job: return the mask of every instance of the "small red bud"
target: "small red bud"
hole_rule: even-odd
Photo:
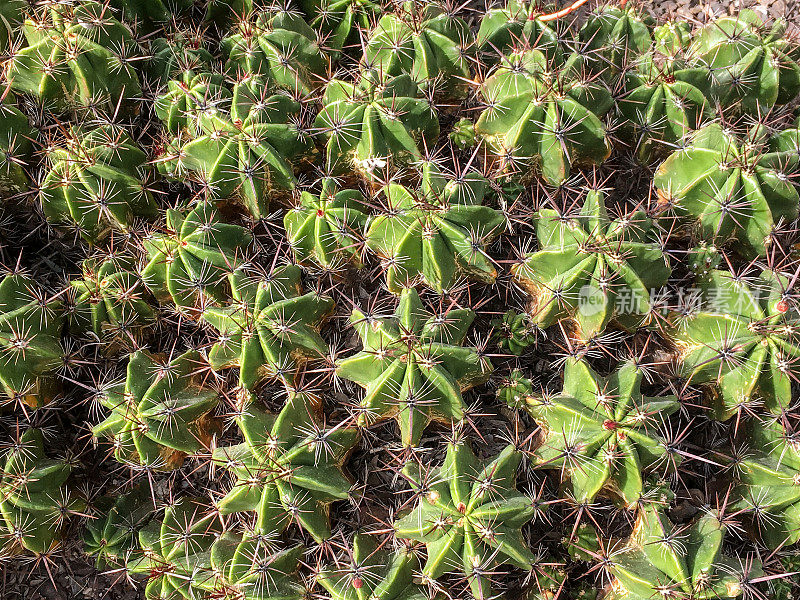
[[[457,506],[458,513],[465,514],[466,510],[466,506],[463,502],[459,502]]]
[[[318,218],[319,216],[320,218],[324,216],[324,210],[322,209],[317,209],[316,213]]]
[[[357,589],[361,589],[363,586],[363,582],[361,578],[357,577],[353,578],[352,583],[353,588]]]
[[[616,430],[619,426],[619,425],[616,421],[609,419],[604,421],[602,425],[603,429],[610,431]]]
[[[786,313],[788,310],[788,304],[785,300],[781,300],[776,304],[776,308],[778,312],[782,313]]]

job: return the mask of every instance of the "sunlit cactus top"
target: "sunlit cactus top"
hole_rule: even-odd
[[[74,105],[103,104],[115,107],[124,101],[130,106],[133,100],[141,96],[142,91],[134,65],[139,50],[130,29],[116,18],[109,6],[92,0],[77,2],[48,2],[40,9],[32,12],[22,27],[27,45],[11,55],[7,75],[9,83],[13,89],[35,95],[45,104],[61,110]]]
[[[511,268],[515,277],[532,298],[530,313],[534,321],[542,327],[547,327],[564,318],[573,319],[575,332],[580,339],[587,340],[604,330],[607,324],[615,317],[622,325],[634,328],[644,320],[652,308],[655,292],[668,280],[671,270],[655,236],[651,219],[641,210],[624,214],[612,220],[607,212],[603,191],[595,186],[586,191],[580,212],[567,213],[547,208],[538,211],[535,221],[540,250],[528,255],[523,262]]]
[[[394,316],[380,317],[355,308],[350,319],[362,341],[364,350],[337,363],[337,376],[357,383],[366,390],[359,412],[359,424],[367,426],[392,416],[399,422],[402,443],[407,446],[418,444],[424,430],[431,421],[453,422],[464,418],[466,408],[462,392],[488,379],[492,369],[491,361],[479,354],[476,348],[462,346],[475,315],[470,309],[452,309],[440,314],[432,314],[424,307],[415,289],[403,291]]]

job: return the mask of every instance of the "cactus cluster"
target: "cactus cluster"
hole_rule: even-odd
[[[800,598],[800,108],[800,23],[744,8],[708,6],[695,20],[658,18],[660,4],[623,0],[498,0],[490,3],[402,0],[0,0],[0,564],[12,574],[0,588],[32,599],[53,590],[94,600],[101,585],[131,585],[144,600],[735,600]]]

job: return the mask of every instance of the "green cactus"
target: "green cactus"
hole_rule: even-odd
[[[13,402],[36,408],[43,406],[53,399],[59,388],[56,372],[61,366],[63,353],[60,343],[60,337],[63,321],[61,310],[61,301],[56,298],[48,298],[32,280],[22,275],[6,275],[0,282],[0,359],[0,385],[7,400],[0,400],[0,405]]]
[[[335,59],[342,52],[353,46],[359,47],[361,42],[360,35],[362,31],[369,31],[373,28],[374,22],[383,12],[381,0],[299,0],[299,5],[306,17],[310,26],[317,32],[323,46],[331,55]]]
[[[490,8],[482,15],[476,38],[476,44],[484,59],[498,59],[509,52],[521,47],[525,47],[541,51],[549,60],[559,63],[563,60],[563,50],[560,32],[553,28],[551,23],[537,19],[541,14],[537,3],[530,3],[518,0],[508,0],[503,6]]]
[[[693,33],[691,24],[685,21],[674,21],[670,20],[655,27],[652,34],[653,38],[653,49],[655,53],[669,61],[680,55],[688,50],[692,40]]]
[[[145,593],[146,600],[211,600],[211,596],[202,588],[214,585],[215,577],[211,569],[211,558],[212,546],[222,533],[222,528],[217,515],[211,508],[194,499],[184,498],[167,507],[162,520],[153,520],[138,533],[141,555],[134,556],[128,563],[127,567],[130,573],[148,575]]]
[[[0,53],[4,54],[8,48],[14,45],[27,12],[31,8],[26,0],[7,0],[0,5]]]
[[[713,270],[720,266],[722,260],[722,256],[719,250],[715,245],[702,242],[699,245],[689,249],[687,256],[687,261],[689,269],[698,279],[707,277]]]
[[[728,106],[738,102],[743,111],[753,114],[765,114],[775,106],[790,103],[800,92],[800,72],[792,42],[784,37],[787,26],[785,19],[776,19],[770,29],[755,11],[744,9],[735,16],[723,17],[710,22],[696,33],[689,51],[695,58],[696,63],[706,69],[712,82],[712,93],[721,104]]]
[[[481,94],[487,107],[481,114],[476,124],[476,134],[483,139],[500,170],[512,173],[526,172],[533,166],[549,184],[559,185],[569,176],[571,165],[600,164],[608,158],[610,150],[606,137],[606,130],[600,118],[614,104],[608,88],[598,80],[590,77],[584,66],[584,57],[572,54],[561,67],[551,69],[544,54],[537,50],[522,49],[504,57],[497,68],[486,80],[481,88]]]
[[[516,356],[522,355],[527,349],[536,344],[537,338],[537,328],[531,321],[530,316],[526,313],[518,313],[512,309],[492,320],[493,333],[492,338],[501,350],[509,352]]]
[[[239,79],[254,75],[262,76],[273,86],[282,88],[299,97],[305,97],[324,84],[327,78],[328,62],[317,43],[317,34],[298,13],[279,9],[260,13],[238,23],[236,31],[220,41],[223,53],[227,58],[226,71],[229,76]]]
[[[356,533],[346,559],[328,566],[318,573],[316,580],[328,593],[333,600],[360,600],[365,597],[374,600],[427,600],[431,597],[425,589],[414,583],[413,576],[419,569],[419,561],[413,552],[406,548],[390,552],[383,545],[379,545],[374,534]]]
[[[138,541],[138,533],[148,523],[155,513],[151,490],[146,486],[141,485],[128,492],[119,495],[102,497],[93,505],[97,512],[87,523],[84,538],[84,551],[90,556],[95,557],[98,569],[106,569],[110,567],[121,567],[141,559],[141,551]]]
[[[108,4],[118,11],[121,21],[131,25],[136,33],[149,34],[162,28],[168,23],[190,9],[193,4],[192,0],[108,0]]]
[[[248,247],[252,241],[252,235],[249,230],[238,225],[224,223],[218,211],[211,204],[203,203],[188,212],[169,209],[166,215],[166,230],[162,233],[155,233],[143,240],[149,261],[142,272],[142,279],[160,302],[171,302],[191,315],[202,312],[210,304],[224,302],[229,296],[229,286],[228,277],[244,266]]]
[[[775,419],[764,422],[753,423],[748,437],[749,447],[746,454],[732,464],[737,483],[736,491],[739,498],[732,508],[752,514],[759,536],[770,548],[787,547],[800,540],[800,435]]]
[[[795,577],[787,576],[776,580],[772,582],[771,591],[773,600],[796,600],[798,592],[800,592],[800,584]],[[779,561],[784,573],[796,574],[800,572],[800,549],[794,549],[779,557]]]
[[[27,117],[14,106],[12,94],[9,99],[0,102],[0,194],[4,199],[26,191],[29,185],[29,179],[25,169],[31,164],[36,136],[36,130],[30,125]],[[0,30],[0,38],[3,36]]]
[[[611,4],[603,4],[589,14],[579,33],[579,41],[584,45],[580,52],[588,57],[594,71],[613,77],[624,71],[650,49],[652,42],[652,31],[654,24],[652,17],[631,5],[621,8]]]
[[[52,148],[48,154],[49,169],[40,188],[40,198],[45,216],[56,225],[75,226],[86,241],[97,242],[108,236],[112,230],[127,231],[137,218],[151,218],[157,215],[157,206],[147,186],[152,171],[144,151],[121,129],[112,125],[103,125],[89,131],[76,129],[71,131],[65,145]]]
[[[206,120],[220,114],[224,115],[229,112],[232,97],[231,93],[224,85],[224,78],[221,74],[199,73],[188,78],[184,78],[168,81],[164,90],[155,100],[154,110],[166,130],[173,134],[186,130],[189,134],[194,135],[198,133],[201,114]]]
[[[652,55],[647,55],[637,63],[637,67],[627,72],[624,79],[624,96],[616,103],[622,120],[622,133],[642,164],[649,164],[655,158],[669,153],[670,149],[680,144],[686,135],[710,121],[714,115],[711,105],[705,97],[702,83],[705,77],[701,69],[689,67],[674,60],[668,65],[659,66]]]
[[[760,560],[753,558],[746,561],[722,554],[722,546],[727,528],[714,511],[707,511],[689,525],[673,525],[662,508],[655,504],[648,504],[641,508],[632,535],[625,545],[617,549],[609,556],[607,569],[613,577],[610,594],[604,597],[614,600],[647,600],[659,595],[677,598],[689,598],[700,600],[740,598],[747,593],[748,580],[763,576]]]
[[[114,17],[106,5],[92,0],[85,0],[79,3],[51,3],[25,20],[23,31],[28,45],[12,55],[7,65],[7,79],[12,89],[31,94],[61,110],[77,105],[104,103],[116,108],[122,103],[126,107],[135,105],[134,100],[143,94],[132,61],[139,53],[136,42],[129,29]]]
[[[108,340],[112,348],[116,342],[141,342],[143,331],[151,326],[156,316],[154,309],[147,302],[148,292],[141,279],[136,272],[135,264],[131,256],[110,254],[104,258],[88,258],[81,264],[81,278],[70,281],[72,308],[70,319],[73,330],[80,333],[90,331],[100,339]]]
[[[366,315],[359,309],[352,310],[351,321],[362,340],[363,350],[357,354],[339,361],[336,372],[339,377],[356,383],[366,390],[358,417],[359,425],[366,426],[390,418],[396,418],[400,427],[402,443],[406,446],[418,445],[424,430],[432,420],[448,423],[459,420],[464,416],[465,408],[462,392],[487,380],[492,370],[489,360],[479,355],[477,348],[461,346],[475,315],[470,309],[453,309],[443,314],[432,315],[424,307],[416,291],[410,288],[402,293],[394,316],[382,318]]]
[[[500,386],[497,391],[497,396],[500,401],[511,409],[518,410],[526,410],[530,399],[534,397],[533,386],[531,380],[524,377],[523,373],[516,369],[501,381]]]
[[[302,296],[301,272],[298,266],[290,265],[276,269],[261,279],[247,276],[239,271],[231,277],[233,303],[225,307],[207,307],[202,318],[219,332],[219,338],[209,353],[209,360],[215,370],[231,367],[240,367],[239,381],[242,386],[252,391],[262,379],[277,379],[291,385],[299,368],[307,359],[324,357],[328,351],[327,345],[318,332],[321,322],[333,311],[334,303],[330,297],[311,292]]]
[[[210,570],[215,576],[201,582],[199,586],[209,593],[211,598],[217,598],[234,600],[304,600],[309,597],[307,589],[298,580],[296,573],[305,548],[301,544],[286,548],[276,548],[274,544],[264,540],[263,536],[225,532],[212,544],[210,552]]]
[[[428,556],[422,573],[434,580],[449,571],[461,571],[468,579],[473,596],[481,600],[494,597],[491,585],[491,576],[496,566],[508,564],[530,571],[536,559],[524,540],[521,529],[536,513],[531,501],[515,489],[514,483],[521,455],[513,446],[508,446],[492,460],[479,461],[466,443],[449,443],[442,467],[427,469],[412,461],[402,470],[419,497],[412,511],[394,523],[396,537],[422,542],[426,545]]]
[[[322,101],[323,108],[315,120],[315,126],[326,138],[326,157],[328,169],[336,175],[353,171],[371,180],[388,170],[398,169],[421,160],[425,148],[432,147],[439,135],[438,115],[428,99],[424,98],[415,82],[409,75],[400,75],[380,84],[376,72],[364,72],[356,84],[334,79],[328,83]]]
[[[608,377],[601,377],[582,360],[568,359],[565,367],[563,390],[558,396],[526,397],[527,409],[547,435],[536,453],[537,463],[546,468],[560,469],[564,478],[570,478],[571,496],[578,502],[592,502],[601,491],[621,500],[625,506],[633,506],[641,498],[643,490],[643,471],[677,458],[668,456],[668,450],[658,431],[665,418],[680,407],[675,396],[645,397],[640,390],[643,372],[633,361],[624,362]]]
[[[423,284],[439,293],[452,290],[462,276],[487,283],[493,283],[498,273],[485,248],[503,229],[506,221],[501,213],[482,204],[489,190],[489,181],[474,171],[451,179],[433,162],[425,161],[420,168],[422,179],[418,190],[413,190],[396,183],[389,184],[381,190],[386,210],[372,219],[366,233],[366,246],[381,258],[385,265],[387,286],[392,293],[399,294],[407,287]]]
[[[292,190],[296,183],[292,166],[305,161],[315,152],[310,136],[298,124],[300,104],[283,94],[273,94],[262,77],[251,77],[241,81],[234,86],[230,115],[215,110],[199,112],[198,125],[201,135],[187,142],[181,149],[182,169],[196,172],[212,198],[239,200],[255,219],[268,215],[269,197],[277,190]]]
[[[737,251],[747,257],[764,256],[772,245],[772,234],[781,223],[793,221],[797,216],[800,197],[789,176],[798,169],[798,156],[785,148],[780,140],[766,140],[762,129],[753,129],[744,140],[717,124],[710,124],[691,135],[687,146],[675,151],[657,170],[654,181],[661,204],[674,209],[677,214],[696,224],[699,236],[707,242],[719,245],[735,240]]]
[[[212,26],[219,31],[227,32],[227,27],[234,23],[237,23],[246,17],[252,14],[254,6],[253,0],[203,0],[202,4],[205,8],[203,23],[208,24]]]
[[[345,427],[327,428],[321,420],[321,400],[308,395],[293,394],[279,414],[271,414],[252,404],[245,406],[236,420],[245,440],[242,444],[214,449],[214,463],[232,472],[235,478],[232,488],[217,504],[222,515],[240,512],[256,511],[255,533],[271,536],[279,535],[291,522],[295,522],[319,542],[331,536],[329,514],[331,502],[349,499],[351,483],[343,472],[343,465],[358,436],[357,429]]]
[[[765,269],[758,278],[736,276],[727,271],[713,270],[697,282],[700,293],[698,306],[689,307],[689,313],[675,324],[673,334],[680,353],[683,374],[692,384],[713,384],[719,388],[713,399],[713,412],[718,419],[728,419],[757,399],[769,410],[776,413],[792,402],[791,384],[800,370],[796,361],[800,353],[800,317],[792,299],[790,281],[786,276]]]
[[[189,351],[170,360],[144,351],[136,351],[128,360],[126,380],[99,387],[95,400],[109,412],[109,416],[91,430],[95,438],[109,440],[116,460],[130,466],[138,465],[167,470],[180,467],[187,455],[198,452],[208,445],[214,424],[210,414],[218,404],[218,393],[205,384],[204,360],[198,351]]]
[[[408,74],[423,89],[431,88],[449,98],[459,99],[467,96],[471,76],[470,67],[475,55],[474,38],[467,23],[463,19],[440,3],[415,0],[407,0],[399,6],[396,13],[386,13],[369,35],[364,48],[363,68],[378,71],[382,78]]]
[[[157,38],[150,43],[150,58],[146,67],[148,74],[158,83],[163,85],[171,80],[180,80],[187,83],[198,74],[206,72],[214,66],[214,57],[203,44],[203,37],[201,32],[184,31],[176,31],[165,37]]]
[[[603,331],[612,318],[627,328],[638,328],[652,309],[651,294],[653,290],[665,284],[671,271],[659,245],[650,239],[652,222],[639,210],[611,221],[606,211],[603,193],[598,189],[588,189],[580,214],[570,217],[551,209],[541,209],[536,216],[536,228],[541,250],[527,255],[524,261],[511,267],[518,282],[531,294],[532,302],[529,313],[534,323],[545,328],[564,318],[574,319],[575,334],[585,341]]]
[[[469,118],[461,118],[454,124],[452,129],[448,136],[453,145],[462,150],[475,147],[476,141],[475,125]]]
[[[59,544],[66,519],[83,508],[82,500],[70,492],[66,484],[73,467],[65,460],[47,459],[44,450],[44,440],[41,429],[26,429],[2,455],[3,464],[0,473],[0,512],[3,544],[0,548],[0,557],[7,557],[27,551],[36,555],[47,555]]]
[[[301,194],[297,204],[284,215],[284,226],[296,261],[302,264],[314,264],[324,269],[335,270],[349,263],[353,263],[357,268],[361,266],[360,249],[366,225],[368,212],[363,194],[359,190],[349,189],[339,189],[336,180],[327,177],[322,183],[322,189],[318,196],[305,191]]]

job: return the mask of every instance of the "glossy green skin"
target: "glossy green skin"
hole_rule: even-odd
[[[115,14],[122,21],[132,27],[137,33],[148,34],[158,30],[168,24],[170,20],[178,17],[192,6],[192,0],[109,0],[108,4],[116,10]]]
[[[487,283],[495,282],[497,272],[485,248],[503,229],[506,221],[501,213],[482,204],[489,190],[489,181],[476,172],[465,173],[460,179],[449,179],[434,163],[426,162],[422,164],[422,179],[419,189],[415,190],[392,182],[381,190],[383,204],[387,210],[373,217],[366,232],[366,246],[386,263],[386,280],[389,291],[401,295],[406,288],[422,284],[441,294],[444,290],[452,290],[462,277]]]
[[[536,452],[536,463],[545,468],[560,469],[564,477],[570,480],[572,497],[577,502],[593,502],[599,493],[603,490],[629,508],[639,501],[643,492],[643,472],[661,462],[666,468],[668,458],[664,440],[658,433],[666,417],[679,409],[679,402],[675,396],[643,397],[640,390],[643,372],[633,361],[624,363],[608,377],[602,377],[581,360],[569,359],[565,366],[563,391],[554,397],[526,398],[527,409],[546,433],[546,438]]]
[[[743,596],[743,580],[757,578],[764,575],[758,558],[747,564],[741,559],[722,554],[722,546],[727,528],[713,511],[706,512],[688,525],[674,525],[658,504],[648,504],[641,508],[633,534],[624,547],[618,549],[613,555],[609,569],[614,578],[612,592],[607,598],[615,600],[648,600],[665,590],[674,598],[684,600],[734,599]]]
[[[600,118],[614,105],[608,87],[597,80],[589,80],[582,56],[570,55],[562,67],[552,70],[544,54],[536,50],[522,50],[503,57],[501,63],[486,80],[481,88],[481,94],[488,107],[481,114],[476,124],[476,133],[487,145],[499,169],[512,174],[526,171],[533,167],[549,184],[558,185],[568,178],[573,165],[600,164],[608,158],[610,151],[606,138],[606,130]]]
[[[536,343],[536,327],[531,324],[530,318],[527,314],[509,310],[500,317],[493,319],[491,324],[494,330],[492,337],[500,349],[519,357],[530,347]]]
[[[734,278],[728,271],[712,270],[698,281],[703,303],[686,318],[677,322],[673,334],[681,350],[683,375],[693,384],[715,384],[718,388],[713,407],[715,417],[724,420],[736,414],[752,400],[759,400],[772,412],[777,413],[792,402],[791,383],[800,371],[797,361],[800,356],[800,317],[790,297],[790,283],[786,277],[766,270],[757,278]]]
[[[269,196],[274,190],[293,190],[296,182],[292,166],[311,158],[316,151],[308,134],[299,130],[293,121],[300,111],[300,104],[283,94],[273,94],[265,78],[249,77],[234,86],[231,109],[229,115],[217,110],[200,113],[197,123],[201,134],[182,146],[181,168],[196,173],[207,185],[211,198],[238,200],[256,220],[265,216],[269,213]]]
[[[438,114],[409,75],[402,75],[388,79],[385,83],[377,83],[377,73],[365,72],[357,84],[335,79],[328,83],[322,101],[322,109],[315,121],[315,126],[321,133],[326,143],[326,164],[328,171],[334,174],[353,172],[373,180],[420,161],[425,148],[432,148],[439,134]]]
[[[224,223],[215,207],[208,203],[202,203],[187,213],[171,209],[166,213],[166,232],[154,234],[144,240],[148,261],[142,272],[142,278],[148,288],[159,301],[164,303],[171,302],[180,309],[186,309],[190,315],[200,312],[209,305],[223,303],[229,296],[228,277],[244,265],[248,248],[253,240],[250,230],[240,226]]]
[[[150,167],[146,154],[123,130],[111,125],[103,125],[90,131],[74,130],[64,146],[59,146],[50,151],[48,157],[49,168],[40,189],[40,198],[46,219],[58,225],[77,227],[82,237],[90,242],[99,242],[114,230],[126,232],[137,218],[150,219],[158,214],[157,206],[145,183]]]
[[[650,164],[655,158],[666,155],[681,142],[686,135],[711,121],[714,116],[711,104],[704,94],[706,76],[702,69],[688,67],[675,61],[669,66],[657,66],[651,55],[646,55],[639,63],[637,68],[626,73],[624,81],[624,95],[616,104],[622,120],[622,133],[626,144],[633,149],[640,164]]]
[[[37,555],[46,555],[57,546],[61,538],[64,512],[81,510],[82,502],[77,498],[71,498],[66,484],[72,470],[67,461],[47,459],[44,450],[44,440],[40,429],[28,429],[20,436],[18,446],[10,448],[1,455],[2,465],[0,472],[0,527],[6,531],[4,544],[0,548],[0,556],[12,556],[21,552],[28,552]]]
[[[498,565],[508,564],[530,571],[536,559],[524,540],[521,529],[533,516],[535,511],[529,498],[517,491],[514,484],[521,455],[510,445],[493,459],[485,461],[478,460],[466,442],[456,445],[449,443],[443,466],[431,470],[411,461],[402,472],[420,495],[413,510],[394,523],[397,538],[414,540],[426,544],[428,558],[422,574],[435,579],[453,570],[462,573],[469,579],[471,591],[475,598],[481,600],[493,597],[490,572]]]
[[[271,11],[258,14],[238,24],[237,30],[221,41],[222,52],[227,58],[226,71],[230,77],[240,79],[245,76],[256,75],[263,76],[270,84],[284,89],[298,97],[308,96],[325,82],[328,66],[327,61],[317,43],[317,34],[297,13],[286,11]]]
[[[29,179],[25,169],[31,164],[37,132],[29,123],[28,118],[13,105],[13,93],[8,100],[0,102],[0,197],[5,198],[24,192],[28,189]]]
[[[724,17],[713,21],[697,32],[689,51],[699,65],[707,69],[712,83],[711,92],[717,101],[729,106],[738,103],[742,111],[752,114],[766,114],[776,105],[781,105],[791,102],[800,92],[800,67],[796,61],[797,55],[791,42],[784,37],[787,25],[785,20],[777,18],[771,29],[766,27],[760,16],[752,10],[741,10],[737,16]]]
[[[284,226],[296,261],[301,264],[311,264],[327,270],[336,270],[350,263],[361,267],[360,246],[366,226],[368,209],[363,195],[359,190],[338,188],[334,180],[328,179],[323,182],[322,191],[318,196],[307,192],[301,194],[298,204],[284,215]]]
[[[320,401],[313,397],[293,394],[279,414],[269,414],[254,404],[247,405],[236,420],[245,440],[243,444],[215,449],[213,459],[215,463],[231,472],[235,478],[231,490],[217,504],[222,515],[240,512],[256,512],[255,532],[263,535],[277,536],[292,522],[296,522],[318,542],[331,536],[329,516],[331,502],[349,499],[351,485],[342,468],[347,455],[357,441],[358,433],[355,428],[339,427],[330,430],[323,425]]]
[[[210,596],[203,588],[215,585],[215,576],[211,569],[212,545],[222,533],[222,527],[216,514],[207,506],[193,499],[182,498],[167,508],[161,521],[153,520],[139,532],[139,546],[142,551],[141,555],[133,558],[127,564],[129,572],[148,576],[145,594],[146,600],[210,600]]]
[[[567,219],[553,209],[542,209],[536,215],[536,230],[541,249],[526,256],[525,262],[512,266],[512,273],[533,298],[529,315],[539,327],[548,327],[563,319],[574,319],[576,336],[588,341],[603,331],[613,318],[628,329],[640,326],[651,309],[651,291],[665,284],[671,272],[660,246],[650,240],[652,222],[640,211],[611,221],[607,213],[602,191],[589,190],[580,213]]]
[[[179,31],[167,37],[157,38],[150,43],[150,58],[147,63],[146,68],[150,76],[157,82],[162,85],[172,80],[190,81],[195,75],[212,70],[214,62],[213,56],[203,44],[202,35],[195,33]]]
[[[612,79],[625,70],[651,48],[653,20],[647,13],[640,12],[633,6],[620,8],[611,4],[601,5],[589,14],[586,21],[580,30],[578,38],[584,45],[582,53],[590,57],[593,70]]]
[[[112,16],[111,12],[102,4],[93,0],[85,0],[76,5],[54,4],[48,9],[39,13],[37,20],[27,18],[22,29],[28,43],[9,61],[7,75],[10,86],[13,90],[32,94],[59,110],[99,101],[116,109],[120,103],[131,107],[134,99],[141,97],[142,92],[136,72],[131,63],[121,61],[119,55],[132,58],[138,54],[137,45],[129,29]],[[55,69],[43,69],[43,65],[57,65]]]
[[[724,130],[717,124],[711,124],[698,131],[690,138],[688,146],[673,153],[657,170],[654,180],[660,202],[673,208],[678,215],[695,224],[700,238],[707,242],[719,245],[736,240],[736,251],[748,258],[766,255],[772,244],[771,235],[775,227],[782,221],[790,222],[797,218],[800,196],[790,177],[798,168],[798,155],[784,149],[781,143],[775,148],[765,141],[759,131],[753,131],[743,140]]]
[[[321,322],[334,309],[334,302],[330,297],[311,292],[302,295],[301,269],[294,265],[288,265],[276,269],[265,278],[259,280],[239,272],[231,277],[233,303],[224,307],[208,307],[201,317],[221,334],[209,353],[209,361],[215,370],[233,367],[240,368],[239,382],[245,388],[252,391],[259,382],[265,379],[280,380],[291,384],[300,367],[307,359],[324,357],[328,352],[328,346],[318,333]]]
[[[379,547],[377,536],[358,533],[353,539],[352,548],[344,560],[323,569],[316,577],[317,583],[323,587],[333,600],[362,600],[366,598],[373,600],[430,600],[427,590],[413,582],[413,575],[419,571],[419,559],[411,552],[404,549],[391,552],[388,549],[389,543]]]
[[[63,319],[60,299],[48,299],[33,281],[22,275],[7,275],[0,282],[0,354],[3,359],[0,363],[0,384],[3,394],[7,399],[0,399],[0,406],[8,401],[22,403],[30,407],[37,408],[49,402],[56,394],[58,387],[56,371],[62,364],[63,351],[60,342]]]
[[[87,521],[84,537],[84,549],[85,553],[96,558],[97,569],[118,568],[141,559],[141,552],[138,541],[138,532],[148,523],[155,513],[151,491],[147,485],[141,485],[128,492],[115,497],[106,496],[94,503],[98,513]]]
[[[781,423],[771,420],[769,422],[753,424],[749,439],[750,447],[745,458],[734,465],[737,482],[736,493],[740,496],[733,508],[752,514],[760,537],[769,548],[788,547],[800,540],[800,437],[797,433],[783,427]]]
[[[147,301],[149,294],[140,277],[136,272],[133,261],[127,256],[112,256],[104,260],[86,259],[82,264],[82,277],[70,282],[74,309],[70,316],[73,329],[79,332],[91,331],[99,338],[127,338],[131,341],[139,340],[142,329],[151,326],[156,314]]]
[[[403,3],[396,13],[386,13],[369,35],[364,49],[363,68],[377,71],[383,79],[408,73],[421,89],[433,88],[448,98],[459,99],[466,97],[469,90],[468,82],[472,79],[470,68],[474,58],[474,37],[465,21],[436,2],[417,2],[413,1]]]
[[[494,62],[515,48],[526,47],[540,51],[550,60],[560,63],[563,58],[563,50],[558,32],[552,27],[553,23],[544,22],[536,18],[539,14],[534,5],[516,0],[509,0],[504,6],[491,8],[482,15],[476,39],[477,47],[487,60]]]
[[[210,569],[215,578],[202,581],[199,587],[210,594],[210,598],[220,598],[242,600],[304,600],[308,598],[308,591],[299,581],[297,573],[305,548],[302,544],[286,548],[265,541],[259,536],[226,532],[215,541],[210,550]]]
[[[318,33],[321,40],[321,45],[330,53],[332,58],[338,57],[341,52],[351,47],[360,47],[360,31],[370,31],[383,11],[380,1],[366,0],[299,0],[299,6],[305,15],[309,25]]]
[[[145,351],[136,351],[129,359],[125,380],[105,387],[97,394],[97,400],[109,413],[108,417],[92,429],[93,437],[107,440],[112,444],[116,460],[127,465],[142,465],[165,470],[180,467],[186,455],[203,450],[209,438],[207,416],[218,405],[218,394],[205,385],[203,370],[204,360],[198,351],[189,351],[169,361]]]
[[[461,346],[475,315],[470,309],[453,309],[442,315],[432,315],[424,308],[417,292],[410,288],[402,293],[394,316],[383,318],[368,317],[358,309],[354,309],[350,320],[361,338],[364,350],[355,355],[338,361],[336,373],[340,377],[356,383],[366,390],[358,417],[359,424],[366,427],[391,417],[399,422],[403,446],[414,446],[418,444],[426,427],[433,420],[450,424],[463,418],[466,406],[461,393],[487,380],[493,368],[489,360],[480,356],[476,348]]]

